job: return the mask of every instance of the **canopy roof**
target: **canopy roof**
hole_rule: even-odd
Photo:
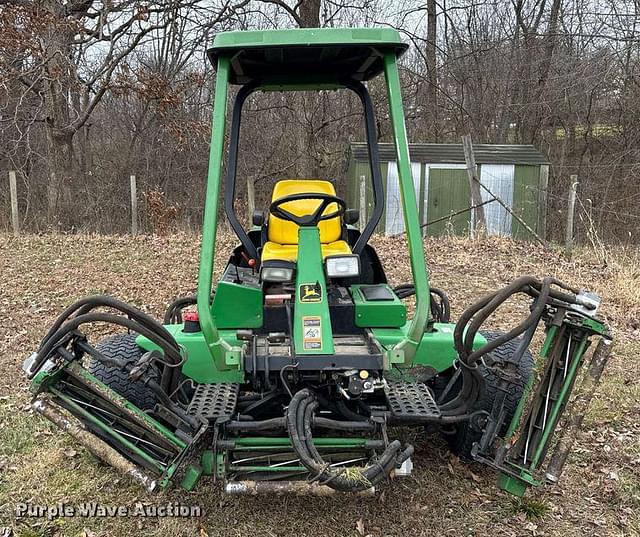
[[[231,61],[230,84],[245,84],[251,82],[267,85],[289,85],[315,83],[330,85],[352,80],[363,81],[373,78],[383,71],[383,55],[391,51],[398,57],[409,47],[401,41],[398,31],[386,28],[332,28],[318,29],[302,29],[222,32],[216,36],[212,47],[206,52],[215,68],[219,56],[228,56]]]

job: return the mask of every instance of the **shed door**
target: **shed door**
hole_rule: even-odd
[[[512,210],[513,206],[514,165],[504,165],[482,164],[480,168],[480,182],[490,190],[494,195],[498,197]],[[484,211],[488,235],[505,235],[510,236],[512,228],[512,215],[501,205],[496,200],[484,206]],[[490,194],[485,189],[481,188],[481,197],[484,202],[491,198]]]
[[[400,192],[397,163],[393,161],[388,164],[386,187],[385,235],[391,235],[401,233],[405,230],[402,204]],[[416,199],[419,199],[420,187],[421,164],[417,162],[412,162],[411,167]]]
[[[436,167],[436,165],[429,165],[427,173],[427,186],[425,190],[427,193],[425,222],[443,219],[427,227],[427,235],[434,236],[441,235],[446,233],[460,235],[469,234],[470,216],[469,211],[454,215],[452,214],[470,207],[470,191],[467,173],[464,165],[449,165],[445,167]]]
[[[545,209],[539,207],[539,196],[540,166],[518,165],[515,167],[514,188],[514,197],[513,204],[515,213],[526,222],[535,231],[539,233],[543,230],[538,230],[538,212]],[[512,235],[516,238],[532,240],[531,235],[524,226],[514,219],[512,225]]]

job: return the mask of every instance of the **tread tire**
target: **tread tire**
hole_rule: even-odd
[[[105,365],[92,358],[88,368],[89,372],[102,382],[142,410],[152,409],[158,400],[155,395],[143,382],[131,381],[125,372]],[[132,363],[136,363],[145,351],[135,343],[138,334],[130,333],[108,336],[96,345],[96,349],[107,357],[120,359]]]
[[[524,389],[535,363],[534,356],[527,350],[518,364],[518,380],[509,386],[509,391],[505,400],[506,417],[500,435],[505,434],[519,402],[523,394]],[[471,451],[474,443],[480,440],[482,432],[471,428],[468,421],[456,427],[455,433],[448,435],[448,441],[451,451],[462,459],[472,460]],[[497,378],[494,372],[480,364],[480,368],[486,381],[486,390],[483,398],[476,403],[474,410],[482,410],[491,411],[494,399],[497,394]],[[494,359],[504,362],[509,361],[517,349],[521,341],[520,337],[500,346],[491,353]],[[489,341],[494,340],[504,332],[492,331],[482,331],[482,335]]]

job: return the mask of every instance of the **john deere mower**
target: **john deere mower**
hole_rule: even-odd
[[[611,338],[596,314],[601,300],[594,294],[570,287],[555,279],[524,276],[474,303],[452,324],[448,298],[442,290],[430,288],[408,150],[397,61],[407,47],[391,29],[304,29],[220,33],[207,53],[217,72],[197,296],[176,299],[161,323],[136,308],[108,296],[88,296],[64,310],[24,366],[34,395],[33,408],[69,433],[89,451],[152,490],[176,484],[191,491],[203,475],[222,482],[227,493],[293,492],[371,492],[391,479],[411,474],[413,447],[395,438],[407,427],[441,431],[454,453],[497,469],[500,488],[521,496],[528,486],[557,481],[609,355]],[[283,178],[274,185],[268,210],[255,212],[250,230],[244,228],[234,206],[242,107],[252,92],[354,91],[362,105],[368,149],[373,208],[367,222],[358,222],[359,212],[348,207],[330,180]],[[366,83],[379,75],[384,77],[397,160],[403,214],[413,282],[392,288],[370,239],[384,212],[385,196],[380,170],[375,113]],[[239,240],[217,285],[212,281],[220,198],[224,181],[224,213]],[[487,318],[516,294],[530,300],[529,314],[504,333],[485,328]],[[116,325],[124,332],[93,344],[83,330],[94,322]],[[231,113],[225,173],[223,169],[229,85],[238,86]],[[529,349],[538,328],[544,341],[535,360]],[[415,296],[415,312],[409,316],[405,298]]]

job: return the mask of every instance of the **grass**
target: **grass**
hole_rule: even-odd
[[[199,237],[188,235],[124,237],[102,236],[0,236],[0,272],[4,281],[0,302],[0,504],[0,527],[8,525],[17,536],[126,536],[134,533],[152,536],[336,536],[455,535],[530,536],[534,534],[569,537],[596,533],[600,536],[640,535],[640,382],[640,292],[637,251],[579,251],[568,261],[560,251],[542,250],[530,244],[494,238],[471,242],[456,236],[424,242],[433,285],[445,289],[451,297],[454,319],[472,301],[521,274],[555,275],[571,284],[591,288],[604,297],[603,315],[614,329],[616,348],[559,486],[540,489],[517,501],[495,488],[495,473],[483,466],[466,464],[451,456],[441,438],[421,432],[405,431],[416,448],[414,474],[382,488],[374,497],[227,497],[209,477],[192,494],[174,490],[152,496],[96,459],[28,409],[29,394],[20,370],[21,361],[32,350],[61,309],[79,297],[92,292],[108,293],[138,305],[158,318],[173,297],[193,292],[197,278]],[[204,516],[194,519],[162,518],[31,518],[15,519],[14,508],[20,502],[75,505],[89,500],[108,505],[162,504],[175,501],[204,507]],[[393,284],[410,280],[410,270],[403,241],[376,237],[375,244]],[[518,301],[506,305],[490,320],[492,328],[507,329],[526,310]],[[219,237],[217,275],[236,240],[225,234]],[[94,335],[104,335],[102,327]]]
[[[550,505],[546,501],[536,498],[525,497],[519,498],[512,499],[512,514],[516,515],[519,513],[523,513],[528,520],[536,521],[542,519],[550,513],[551,509]]]

